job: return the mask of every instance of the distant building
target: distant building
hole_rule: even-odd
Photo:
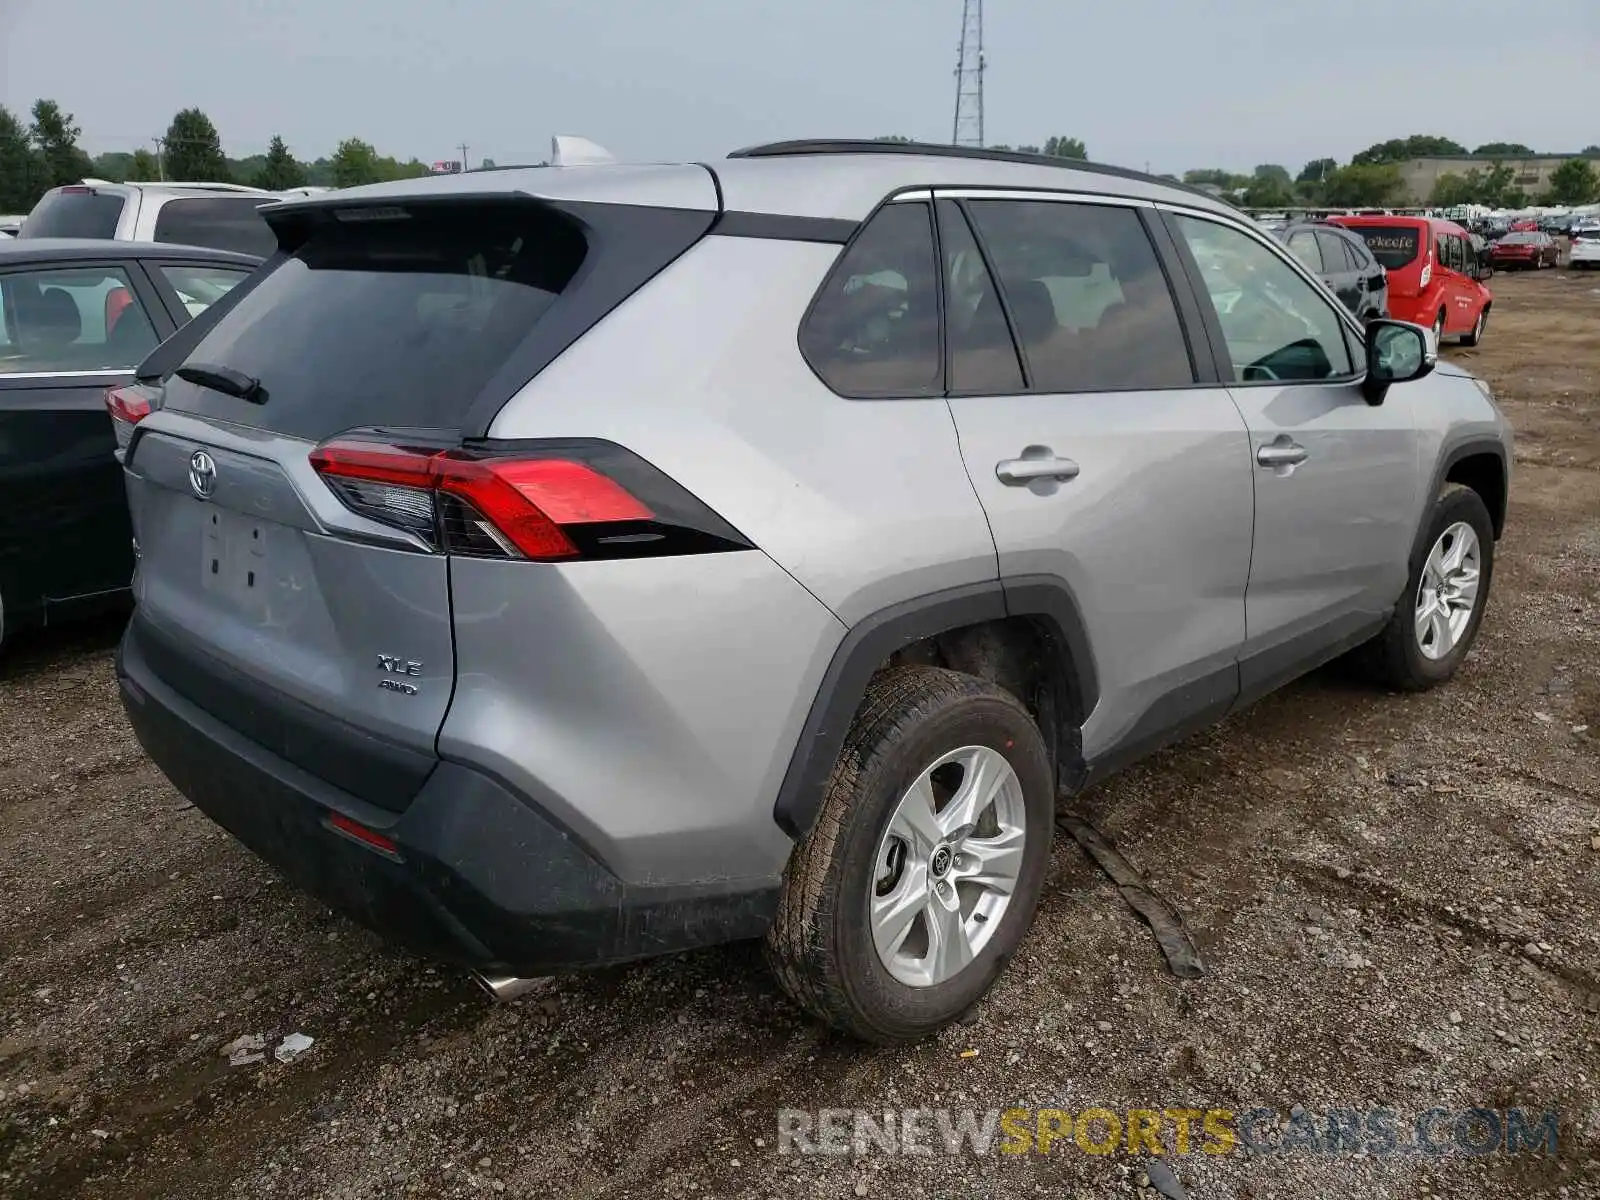
[[[1397,164],[1412,201],[1420,205],[1427,202],[1439,177],[1445,174],[1465,175],[1474,170],[1486,173],[1498,163],[1513,170],[1513,184],[1534,199],[1548,188],[1551,175],[1564,161],[1581,155],[1574,154],[1495,158],[1474,156],[1454,156],[1419,158]]]

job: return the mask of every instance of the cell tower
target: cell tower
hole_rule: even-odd
[[[952,144],[980,147],[984,145],[983,77],[986,66],[983,45],[983,0],[963,0],[963,15],[962,34],[956,71],[957,95],[952,140]]]

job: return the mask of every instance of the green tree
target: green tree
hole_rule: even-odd
[[[1580,153],[1580,157],[1591,158],[1600,158],[1600,144],[1591,144],[1583,149]]]
[[[1231,187],[1234,176],[1229,172],[1219,168],[1216,169],[1194,169],[1183,172],[1183,182],[1195,186],[1210,184],[1226,188]]]
[[[80,131],[71,114],[63,113],[55,101],[40,98],[33,106],[30,133],[45,174],[45,189],[75,182],[93,174],[90,157],[76,144]]]
[[[1434,135],[1415,135],[1402,139],[1395,139],[1375,144],[1352,157],[1352,165],[1372,165],[1403,162],[1412,159],[1425,157],[1464,156],[1468,153],[1466,147],[1450,139]]]
[[[1514,186],[1515,174],[1513,169],[1497,161],[1486,172],[1470,171],[1467,178],[1474,179],[1477,192],[1475,202],[1494,208],[1511,208],[1522,207],[1526,202],[1526,194]]]
[[[1302,184],[1315,182],[1320,183],[1339,168],[1336,158],[1318,158],[1307,162],[1296,177],[1296,182]]]
[[[177,113],[168,127],[163,145],[166,178],[182,181],[231,182],[232,178],[216,128],[208,117],[198,108],[187,108]]]
[[[264,161],[252,181],[254,186],[269,190],[276,191],[302,186],[306,183],[306,169],[289,152],[281,136],[275,136],[271,139]]]
[[[1528,146],[1520,143],[1494,142],[1478,146],[1472,152],[1473,156],[1494,158],[1534,156],[1535,152]]]
[[[1081,139],[1057,136],[1052,136],[1046,140],[1042,151],[1045,156],[1082,160],[1088,160],[1085,143]]]
[[[909,144],[912,140],[911,138],[899,135],[882,135],[871,139],[876,142],[900,144]]]
[[[1379,207],[1398,202],[1405,192],[1405,185],[1397,167],[1391,164],[1353,163],[1337,171],[1328,178],[1325,189],[1325,202],[1337,206],[1360,207]]]
[[[1481,186],[1481,172],[1471,172],[1467,175],[1445,172],[1437,178],[1428,199],[1429,206],[1446,208],[1481,202],[1478,197]]]
[[[1600,176],[1589,161],[1581,157],[1566,160],[1552,172],[1545,198],[1547,203],[1566,206],[1583,205],[1600,198]]]
[[[497,165],[494,159],[486,157],[481,160],[479,169],[484,170],[495,170]]]
[[[158,180],[161,174],[160,165],[154,153],[140,148],[131,155],[131,162],[126,179],[130,181],[151,181]]]
[[[1281,184],[1286,190],[1292,182],[1291,175],[1285,167],[1277,164],[1264,164],[1256,166],[1252,176],[1253,181],[1270,181]]]
[[[333,185],[340,188],[357,186],[381,181],[382,177],[376,152],[372,145],[357,138],[350,138],[340,142],[331,159],[331,173]]]
[[[113,182],[122,182],[126,180],[132,163],[132,154],[127,152],[106,152],[92,157],[90,173],[93,177]]]
[[[0,106],[0,212],[10,215],[28,213],[47,187],[45,167],[29,142],[28,132],[17,118],[5,107]]]

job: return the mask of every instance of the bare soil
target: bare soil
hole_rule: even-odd
[[[1495,278],[1495,315],[1480,349],[1450,351],[1492,382],[1518,436],[1510,515],[1483,634],[1457,682],[1424,696],[1383,695],[1332,667],[1110,782],[1080,802],[1185,912],[1211,969],[1199,982],[1171,978],[1148,932],[1069,838],[1060,837],[1043,908],[1022,952],[972,1024],[912,1050],[867,1050],[809,1025],[777,993],[749,945],[551,981],[542,993],[496,1008],[463,975],[408,958],[298,893],[185,803],[142,756],[122,717],[111,670],[115,624],[60,631],[6,651],[0,679],[0,1194],[8,1197],[615,1196],[1134,1196],[1143,1163],[1066,1148],[1044,1156],[828,1157],[778,1154],[777,1109],[946,1107],[1269,1108],[1389,1107],[1403,1114],[1478,1106],[1560,1112],[1557,1155],[1193,1154],[1169,1159],[1193,1197],[1600,1196],[1600,307],[1600,278],[1566,270]],[[230,1068],[221,1048],[245,1033],[266,1035],[266,1062]],[[280,1065],[270,1049],[295,1030],[316,1038],[302,1058]]]

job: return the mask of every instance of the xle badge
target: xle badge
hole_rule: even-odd
[[[405,676],[416,677],[422,675],[423,665],[419,662],[380,653],[377,657],[377,669],[386,676],[379,681],[380,688],[412,696],[417,695],[419,690],[416,685],[395,676]]]

